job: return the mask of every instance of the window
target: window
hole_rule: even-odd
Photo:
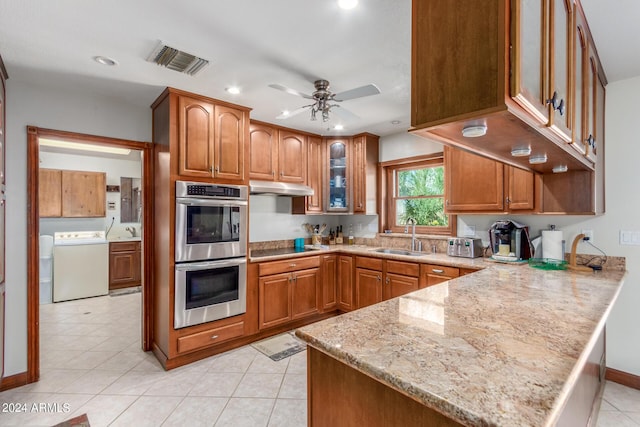
[[[404,232],[406,226],[413,218],[416,222],[416,232],[423,234],[448,235],[455,235],[456,229],[456,216],[445,214],[444,207],[445,202],[444,193],[444,169],[442,153],[434,156],[397,160],[381,164],[386,187],[384,192],[386,196],[383,215],[383,227],[394,232]]]

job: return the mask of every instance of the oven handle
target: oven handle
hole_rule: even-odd
[[[191,206],[246,206],[248,205],[247,201],[233,200],[215,200],[207,199],[185,198],[176,198],[176,203]]]
[[[183,263],[175,265],[175,270],[180,271],[195,271],[213,268],[217,268],[234,266],[238,266],[246,263],[246,258],[236,258],[234,259],[222,260],[218,261],[196,262]]]

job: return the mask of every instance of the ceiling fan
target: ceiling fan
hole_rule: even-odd
[[[351,118],[357,118],[357,116],[335,103],[352,99],[379,94],[380,90],[373,84],[363,86],[338,93],[332,93],[329,89],[329,81],[321,79],[314,82],[315,90],[310,96],[306,94],[279,84],[269,84],[270,87],[307,99],[313,100],[313,103],[302,107],[290,112],[279,115],[275,119],[286,119],[296,115],[306,110],[310,109],[311,113],[311,120],[316,120],[316,115],[320,112],[323,122],[329,121],[329,113],[333,108],[338,107],[333,111],[339,116],[346,119]]]

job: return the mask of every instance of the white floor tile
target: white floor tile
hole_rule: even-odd
[[[170,415],[162,425],[164,427],[181,427],[185,426],[196,427],[202,427],[214,425],[228,402],[228,398],[196,397],[186,397]]]
[[[19,388],[20,391],[39,392],[57,392],[66,386],[70,384],[89,371],[86,370],[50,369],[50,370],[42,370],[39,382],[31,383]]]
[[[148,356],[141,350],[136,351],[123,351],[119,352],[111,358],[96,367],[96,369],[118,371],[123,373],[130,370],[142,362]]]
[[[605,400],[617,409],[621,411],[638,411],[640,407],[640,390],[633,389],[607,380],[603,397]]]
[[[289,362],[289,358],[286,358],[279,361],[274,361],[268,357],[260,353],[261,354],[256,355],[246,372],[253,373],[278,373],[283,374],[286,372]]]
[[[226,372],[245,373],[259,352],[249,346],[246,346],[241,349],[225,353],[216,358],[210,366],[209,372]]]
[[[136,400],[139,396],[117,395],[96,395],[90,400],[70,415],[69,419],[86,413],[91,427],[98,427],[107,426],[112,422]]]
[[[300,374],[306,374],[307,368],[307,352],[306,350],[289,357],[289,363],[287,369],[287,373]]]
[[[174,410],[182,400],[182,397],[159,396],[141,396],[120,415],[115,420],[111,425],[115,427],[121,426],[126,427],[136,426],[137,427],[153,427],[161,425],[165,420]]]
[[[607,411],[599,413],[597,422],[596,427],[638,427],[639,424],[635,423],[632,419],[625,415],[624,413],[615,411]]]
[[[208,373],[200,375],[200,379],[189,392],[189,396],[196,396],[227,397],[231,397],[235,391],[243,376],[241,373]]]
[[[187,371],[185,372],[172,372],[164,373],[162,378],[153,383],[145,392],[144,395],[167,396],[186,396],[193,387],[200,381],[202,374],[195,372]]]
[[[234,397],[255,398],[276,398],[283,380],[283,374],[273,374],[251,373],[245,374],[233,395]]]
[[[61,393],[73,393],[98,394],[122,376],[122,372],[101,370],[90,370],[83,375],[60,390]]]
[[[278,398],[291,399],[307,399],[307,378],[306,374],[286,374],[279,392]]]
[[[230,399],[215,425],[215,427],[254,427],[267,426],[270,414],[273,408],[275,400],[271,399],[237,398]]]
[[[269,427],[305,427],[307,424],[307,403],[306,399],[277,399],[268,424]]]
[[[138,372],[130,371],[125,373],[108,387],[103,390],[101,394],[130,395],[142,395],[146,391],[157,381],[164,377],[163,373],[157,372]]]

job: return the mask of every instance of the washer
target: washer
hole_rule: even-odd
[[[85,231],[81,232],[54,232],[53,273],[53,302],[57,302],[103,295],[107,295],[109,291],[108,285],[109,273],[109,248],[104,231]]]

